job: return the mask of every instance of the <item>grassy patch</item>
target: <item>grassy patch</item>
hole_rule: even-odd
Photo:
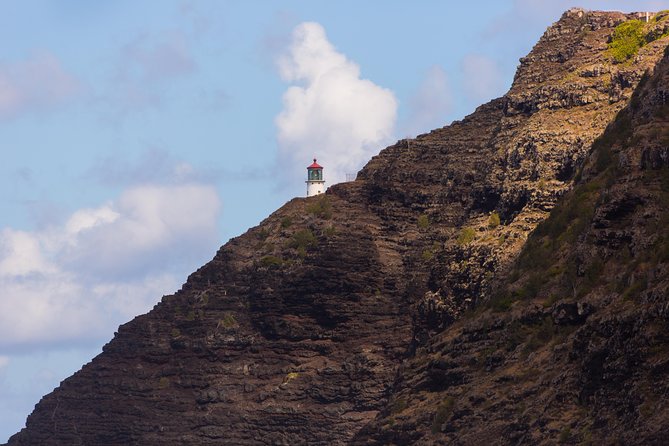
[[[498,213],[496,212],[492,212],[489,217],[488,222],[488,228],[493,229],[500,225],[500,217]]]
[[[470,227],[466,227],[461,229],[456,242],[460,245],[466,245],[470,243],[475,240],[476,236],[476,231]]]
[[[334,225],[330,225],[324,229],[323,234],[327,237],[331,237],[335,235],[337,231],[336,227]]]
[[[282,219],[280,224],[283,229],[287,229],[288,228],[292,225],[293,221],[292,218],[287,216]]]
[[[441,431],[441,427],[452,414],[455,402],[453,397],[448,397],[439,405],[433,419],[431,430],[433,434],[439,433]]]
[[[401,412],[407,408],[408,406],[407,400],[403,398],[399,398],[395,400],[394,400],[390,406],[390,410],[392,414],[396,414]]]
[[[434,257],[434,252],[430,249],[424,249],[421,255],[422,260],[427,262],[428,261],[432,260]]]
[[[307,212],[320,218],[326,219],[330,219],[332,216],[332,207],[329,198],[323,195],[317,199],[313,200],[313,202],[307,205],[306,210]]]
[[[237,323],[235,316],[230,313],[225,313],[223,317],[219,322],[219,326],[221,326],[227,329],[235,328],[238,327],[238,321]]]
[[[553,322],[551,317],[546,317],[538,327],[534,330],[525,344],[523,351],[525,353],[530,353],[545,345],[552,340],[556,332]]]
[[[611,55],[616,62],[621,63],[625,62],[635,56],[640,48],[645,45],[646,41],[643,29],[645,25],[639,20],[629,20],[618,25],[615,29],[611,41],[608,46]]]
[[[272,268],[276,268],[282,266],[284,262],[281,258],[275,256],[270,255],[266,256],[265,256],[260,259],[260,265],[264,267]]]
[[[297,250],[306,252],[307,249],[316,245],[317,244],[317,240],[312,231],[308,229],[303,229],[295,233],[289,243],[289,246]]]
[[[640,295],[642,291],[644,291],[647,287],[647,280],[644,278],[635,281],[629,286],[625,289],[622,295],[623,300],[632,300]]]
[[[490,300],[489,305],[491,309],[495,312],[505,312],[509,310],[512,306],[515,301],[514,297],[510,295],[499,295],[501,296],[496,296]]]
[[[417,224],[420,229],[426,229],[428,228],[430,224],[429,217],[425,214],[421,214],[417,219]]]
[[[570,427],[566,427],[561,430],[561,431],[558,438],[558,443],[563,444],[570,442],[572,438],[572,433]]]

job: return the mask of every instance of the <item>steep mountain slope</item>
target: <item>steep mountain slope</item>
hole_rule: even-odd
[[[645,25],[644,32],[657,37],[626,63],[614,64],[606,46],[616,26],[636,16],[570,10],[548,31],[521,64],[509,94],[482,106],[462,121],[386,148],[361,171],[356,181],[332,187],[325,196],[292,200],[256,227],[222,247],[212,261],[193,274],[178,293],[165,297],[152,311],[124,325],[100,355],[42,399],[28,419],[27,427],[10,439],[10,445],[65,444],[342,444],[349,442],[443,441],[459,397],[448,390],[486,375],[450,359],[447,349],[466,324],[436,335],[475,304],[487,302],[497,275],[516,257],[530,231],[545,218],[560,196],[571,188],[573,177],[589,151],[593,141],[627,104],[642,75],[656,65],[666,44],[664,15]],[[469,323],[482,327],[471,335],[473,340],[491,331],[486,321],[501,317],[488,310]],[[518,282],[509,286],[509,294],[534,282],[519,274]],[[508,359],[494,349],[491,362],[493,369]],[[663,151],[649,151],[648,162],[663,162]],[[508,308],[511,299],[506,295],[491,300],[499,307]],[[528,315],[543,322],[546,309]],[[478,408],[471,406],[468,416],[475,420]],[[470,420],[465,426],[477,433],[477,424]],[[567,314],[575,303],[564,302]]]
[[[357,444],[480,444],[486,442],[512,444],[666,444],[669,436],[669,295],[669,88],[669,56],[665,57],[652,76],[645,78],[630,104],[597,140],[576,185],[531,236],[508,277],[499,284],[499,291],[488,304],[462,318],[445,332],[432,338],[416,356],[405,363],[396,383],[392,401],[382,416],[358,435]]]

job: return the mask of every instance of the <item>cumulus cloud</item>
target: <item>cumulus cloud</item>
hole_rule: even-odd
[[[413,135],[431,130],[436,127],[440,127],[446,125],[446,116],[451,109],[452,105],[452,96],[447,74],[443,68],[435,65],[430,68],[425,75],[423,80],[416,92],[410,99],[409,104],[410,114],[407,120],[406,133]]]
[[[62,104],[77,95],[84,88],[79,80],[65,70],[58,58],[47,52],[32,55],[27,59],[10,63],[6,62],[0,63],[0,119],[12,118],[26,112],[47,110]]]
[[[296,84],[289,87],[283,97],[283,109],[276,119],[282,165],[291,171],[302,171],[315,155],[326,168],[327,179],[330,184],[342,180],[346,173],[353,173],[388,141],[393,133],[397,109],[397,100],[392,92],[375,84],[369,80],[361,78],[359,66],[337,50],[328,40],[324,29],[319,23],[308,22],[300,24],[294,29],[290,47],[278,64],[281,77],[284,81]]]
[[[488,57],[481,55],[470,54],[465,57],[462,63],[463,76],[464,82],[464,89],[467,95],[472,99],[476,101],[484,101],[492,99],[504,93],[504,83],[503,74],[500,68],[495,61]]]
[[[116,200],[96,208],[77,210],[63,225],[33,232],[21,231],[5,228],[0,234],[0,347],[8,349],[33,345],[88,341],[107,337],[118,324],[151,308],[163,294],[172,292],[184,278],[184,274],[207,258],[217,241],[217,222],[220,206],[217,192],[210,186],[199,184],[182,184],[165,186],[147,185],[128,189]]]

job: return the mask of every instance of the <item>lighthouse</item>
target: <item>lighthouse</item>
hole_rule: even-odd
[[[324,193],[324,185],[325,181],[323,179],[323,167],[318,164],[315,157],[312,164],[307,167],[307,197],[318,195]]]

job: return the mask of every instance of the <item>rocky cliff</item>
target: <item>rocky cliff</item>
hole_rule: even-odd
[[[464,316],[440,334],[433,336],[417,354],[403,363],[393,389],[391,401],[380,416],[357,436],[354,444],[658,444],[666,444],[669,439],[669,295],[669,103],[669,55],[656,68],[654,74],[643,78],[629,105],[620,112],[601,137],[596,140],[575,185],[531,235],[507,276],[499,280],[492,298]]]
[[[661,13],[642,26],[648,42],[627,60],[616,64],[608,47],[616,27],[637,17],[573,9],[550,27],[528,56],[523,58],[509,93],[482,106],[464,120],[384,149],[360,172],[356,181],[331,187],[325,196],[292,200],[260,224],[222,247],[212,261],[194,273],[177,293],[164,298],[152,311],[122,326],[101,354],[40,401],[23,430],[10,439],[10,445],[111,444],[462,444],[572,441],[661,441],[665,415],[660,383],[666,372],[664,280],[664,195],[667,149],[663,146],[666,90],[664,63],[651,73],[663,55],[669,23]]]

